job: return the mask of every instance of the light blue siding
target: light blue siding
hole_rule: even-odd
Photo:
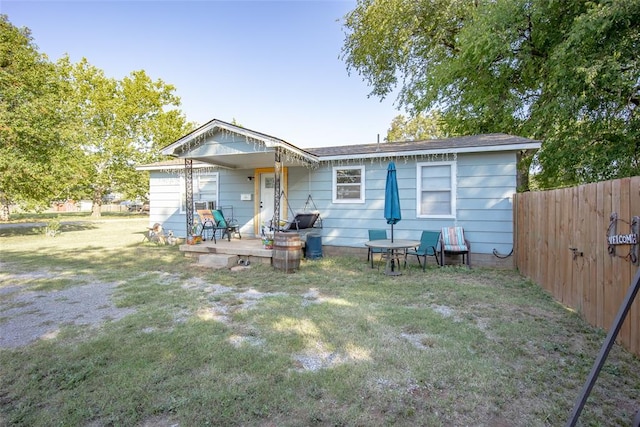
[[[254,233],[253,224],[254,208],[254,182],[246,180],[248,176],[253,176],[254,171],[251,169],[230,171],[225,169],[220,169],[219,200],[218,206],[223,209],[227,217],[231,216],[229,207],[233,207],[233,218],[238,221],[240,227],[240,231],[243,236],[252,236]],[[252,200],[241,200],[241,194],[252,194]]]
[[[150,178],[150,224],[158,222],[162,224],[165,230],[172,230],[176,236],[184,237],[187,235],[186,224],[186,213],[180,211],[185,196],[184,183],[181,171],[171,172],[151,171]],[[244,193],[253,194],[253,183],[247,181],[247,176],[253,175],[253,170],[237,171],[230,172],[225,170],[218,170],[218,195],[217,206],[225,208],[233,205],[233,216],[241,223],[241,233],[253,233],[253,212],[254,208],[253,201],[240,201],[240,195]],[[194,182],[198,182],[199,175],[205,173],[194,168],[193,174]],[[203,201],[199,195],[196,188],[194,188],[194,201]]]
[[[376,162],[352,163],[345,162],[339,166],[358,165],[364,165],[366,182],[365,203],[332,203],[332,165],[323,164],[316,170],[312,171],[311,184],[313,198],[321,213],[323,220],[323,244],[341,246],[364,247],[364,242],[368,241],[368,230],[374,228],[383,228],[390,229],[384,217],[384,192],[385,188],[388,162]],[[415,218],[415,162],[397,162],[396,165],[403,220],[394,227],[394,237],[399,238],[415,238],[416,228],[422,225]]]
[[[398,158],[396,163],[402,220],[394,226],[395,238],[419,240],[422,230],[439,231],[443,226],[462,225],[475,253],[491,253],[495,249],[504,254],[511,252],[513,241],[512,197],[516,190],[516,153],[491,152],[472,154],[458,154],[456,160],[456,218],[446,219],[416,218],[416,163],[423,160]],[[385,187],[388,161],[342,162],[337,166],[365,165],[365,203],[332,203],[332,164],[322,163],[315,169],[300,167],[288,167],[288,197],[280,202],[290,207],[289,218],[304,208],[309,194],[320,212],[324,228],[313,232],[321,233],[324,245],[364,247],[369,229],[378,228],[390,229],[383,216]],[[184,195],[179,174],[151,171],[151,212],[150,223],[159,222],[180,236],[186,235],[185,214],[180,212],[181,199]],[[254,170],[232,170],[220,169],[218,179],[218,206],[233,206],[234,216],[240,223],[243,236],[253,236],[254,201],[241,201],[239,195],[254,192],[254,183],[247,180],[247,176],[254,176]],[[204,155],[216,150],[253,150],[253,146],[236,136],[235,140],[229,135],[218,135],[198,148]]]
[[[419,239],[422,230],[439,231],[443,226],[463,225],[475,253],[491,253],[495,247],[500,253],[507,253],[512,249],[513,239],[512,196],[516,189],[516,159],[514,153],[482,153],[457,156],[457,210],[455,219],[428,219],[416,217],[416,160],[396,161],[402,220],[394,226],[394,237],[404,239]],[[374,228],[390,229],[383,216],[385,187],[388,162],[364,162],[366,182],[366,198],[364,204],[332,204],[331,199],[331,167],[325,164],[310,173],[312,194],[324,220],[323,244],[342,246],[364,247],[364,242],[368,240],[368,230]]]
[[[185,216],[180,214],[181,199],[184,189],[184,182],[178,173],[157,171],[150,172],[150,211],[149,226],[151,227],[154,223],[158,223],[162,224],[165,230],[170,230],[174,232],[176,236],[185,236],[186,221]]]
[[[516,190],[517,171],[516,166],[516,155],[512,152],[499,152],[497,153],[482,153],[463,155],[459,155],[457,161],[457,205],[456,220],[457,224],[464,227],[466,236],[472,245],[472,251],[476,253],[492,253],[493,249],[497,249],[501,253],[507,253],[511,251],[513,244],[513,228],[512,197]]]
[[[224,154],[245,154],[254,153],[256,150],[256,144],[243,136],[228,132],[218,132],[214,134],[207,136],[203,143],[191,149],[189,153],[195,157],[206,157]],[[262,147],[265,151],[268,149]]]

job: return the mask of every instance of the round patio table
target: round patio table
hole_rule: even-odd
[[[398,251],[417,247],[421,244],[419,241],[399,239],[383,239],[381,240],[373,240],[365,242],[365,246],[372,248],[382,249],[386,251],[386,257],[387,259],[384,272],[386,275],[397,276],[403,274],[395,268],[393,260],[395,255],[397,256]]]

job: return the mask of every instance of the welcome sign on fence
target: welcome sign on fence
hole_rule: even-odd
[[[638,265],[638,238],[640,223],[640,216],[634,216],[630,222],[619,218],[618,217],[617,213],[613,212],[610,217],[610,224],[607,230],[607,237],[608,251],[611,256],[618,256],[630,260],[633,264]],[[616,246],[624,245],[629,246],[629,252],[625,254],[617,254]],[[625,232],[621,233],[618,232],[618,223],[621,222],[628,226],[628,233]]]
[[[638,236],[635,232],[630,234],[621,234],[610,236],[608,236],[608,241],[609,245],[633,245],[637,244]]]

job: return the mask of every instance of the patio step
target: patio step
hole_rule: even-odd
[[[217,269],[229,268],[237,264],[238,256],[229,254],[201,254],[198,258],[198,265],[200,266],[212,268]]]

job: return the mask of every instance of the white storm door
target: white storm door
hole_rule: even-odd
[[[260,219],[261,225],[268,225],[273,218],[274,210],[275,182],[275,177],[274,173],[262,173],[260,176]]]

